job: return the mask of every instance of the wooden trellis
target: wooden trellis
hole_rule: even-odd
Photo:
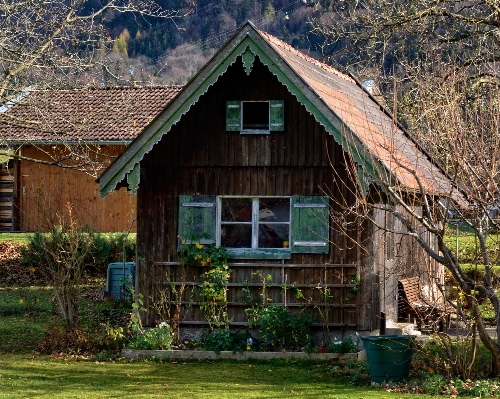
[[[357,291],[359,280],[358,270],[356,264],[296,264],[274,263],[230,263],[229,266],[232,271],[227,293],[227,306],[232,326],[244,326],[248,322],[245,309],[257,305],[270,305],[287,306],[294,312],[309,311],[313,312],[316,326],[326,326],[336,328],[357,328]],[[180,301],[182,311],[178,323],[186,325],[207,325],[199,306],[199,296],[196,288],[201,283],[200,276],[207,268],[189,266],[182,271],[181,265],[177,262],[155,262],[157,292],[159,286],[165,293],[164,298],[173,306]],[[172,292],[184,285],[185,289],[182,298],[175,298]]]

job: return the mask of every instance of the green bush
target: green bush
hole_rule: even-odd
[[[85,270],[91,274],[102,275],[106,274],[108,264],[114,262],[123,261],[123,244],[126,239],[125,251],[127,260],[133,260],[135,256],[135,234],[129,234],[127,238],[127,233],[103,233],[85,229],[91,237],[92,241],[91,249],[84,257]],[[24,263],[36,267],[46,261],[43,256],[44,252],[44,245],[47,241],[47,237],[52,233],[42,233],[38,231],[29,236],[27,245],[21,248],[21,255]],[[61,235],[60,239],[64,240],[64,235]]]
[[[371,385],[371,380],[369,368],[367,361],[355,361],[351,360],[344,366],[336,364],[330,367],[326,373],[335,379],[343,379],[347,378],[352,385],[359,386],[367,386]]]
[[[448,381],[445,377],[439,374],[425,374],[421,382],[421,386],[423,391],[424,392],[431,395],[441,395],[445,389]]]
[[[342,354],[347,353],[357,353],[358,351],[359,338],[345,337],[344,339],[338,340],[335,338],[331,345],[328,348],[328,352],[333,353],[338,353]]]
[[[136,245],[136,235],[134,234],[118,233],[104,233],[96,232],[94,235],[94,239],[95,251],[86,260],[98,274],[102,274],[102,272],[106,272],[108,264],[113,262],[122,261],[123,259],[123,254],[124,240],[125,242],[125,249],[126,261],[130,261],[135,259]]]
[[[200,340],[200,345],[203,350],[213,351],[218,354],[222,351],[232,351],[233,353],[246,351],[247,340],[250,336],[250,334],[226,329],[220,329],[218,330],[204,330]],[[252,349],[257,347],[252,343]],[[254,342],[256,341],[252,338]]]
[[[163,350],[170,349],[174,338],[174,335],[171,327],[167,323],[163,322],[158,327],[150,329],[138,336],[133,341],[128,344],[128,348],[134,349],[149,350]]]
[[[289,349],[287,348],[298,349],[307,344],[310,340],[309,335],[311,325],[313,321],[311,313],[302,313],[292,314],[288,308],[281,306],[270,306],[266,307],[250,308],[247,312],[250,321],[248,325],[257,327],[258,336],[270,344],[272,348]]]

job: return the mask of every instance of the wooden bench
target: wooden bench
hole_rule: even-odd
[[[449,326],[449,312],[444,305],[429,298],[423,289],[419,277],[413,277],[405,279],[398,280],[398,319],[402,321],[410,319],[415,321],[420,330],[442,331]]]

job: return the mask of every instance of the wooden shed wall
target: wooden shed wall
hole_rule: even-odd
[[[371,253],[372,309],[376,309],[375,315],[385,312],[387,320],[398,321],[398,280],[414,277],[419,277],[422,286],[428,288],[430,297],[437,301],[443,299],[437,290],[437,286],[442,284],[442,267],[434,260],[428,256],[424,250],[411,235],[407,234],[408,231],[398,219],[394,217],[392,212],[387,212],[380,209],[374,209],[372,217],[375,222],[372,226],[373,231],[371,241],[367,246]],[[429,233],[421,229],[420,234],[432,249],[438,252],[437,243]],[[410,219],[403,206],[396,206],[395,211]],[[416,214],[421,214],[422,208],[416,201],[412,206]],[[379,327],[379,319],[375,317],[373,330]],[[419,225],[415,221],[414,226]]]
[[[324,129],[270,72],[256,58],[251,74],[247,76],[240,60],[229,67],[227,71],[153,149],[141,162],[141,180],[138,192],[138,255],[143,259],[138,268],[139,288],[145,295],[146,306],[155,283],[165,279],[166,269],[154,262],[178,261],[177,247],[179,195],[188,194],[195,195],[290,196],[296,195],[315,196],[329,195],[335,197],[337,201],[353,204],[355,200],[346,187],[339,184],[339,177],[348,181],[343,150]],[[243,135],[238,132],[225,132],[225,109],[226,101],[284,100],[285,131],[254,135]],[[328,255],[293,254],[291,259],[283,263],[292,265],[358,264],[358,270],[364,266],[358,263],[358,252],[353,240],[335,231],[330,231],[330,250]],[[345,316],[344,323],[366,329],[369,324],[368,320],[359,320],[354,309]],[[298,284],[314,284],[319,282],[319,270],[315,273],[296,273]],[[153,311],[146,315],[146,324],[154,324],[156,320]],[[259,265],[242,273],[249,276],[263,267],[261,260]],[[359,232],[353,229],[353,239],[357,239]],[[332,202],[335,211],[341,210]],[[190,276],[197,282],[197,276]]]
[[[114,232],[127,231],[136,215],[136,206],[137,198],[130,195],[124,187],[113,192],[104,200],[99,197],[99,186],[94,177],[80,171],[42,164],[23,160],[20,164],[20,169],[16,186],[17,203],[19,208],[16,213],[19,221],[19,229],[23,231],[46,230],[47,226],[42,215],[46,211],[54,216],[66,209],[66,204],[71,203],[74,207],[74,214],[81,225],[87,224],[98,230],[106,232]],[[55,150],[48,146],[23,146],[21,150],[24,157],[40,160],[49,160],[47,153]],[[121,145],[114,146],[102,146],[100,151],[103,155],[111,157],[107,162],[117,156],[124,150],[125,146]],[[136,224],[134,223],[131,230],[136,231]],[[43,192],[43,197],[39,195]]]

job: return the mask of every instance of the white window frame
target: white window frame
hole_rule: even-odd
[[[289,227],[289,240],[291,240],[292,234],[291,227],[292,205],[290,196],[217,196],[216,234],[216,245],[220,246],[221,242],[222,206],[222,200],[227,198],[250,199],[252,200],[252,218],[251,222],[224,222],[224,224],[243,224],[252,225],[252,239],[251,248],[227,248],[230,250],[280,250],[290,251],[290,243],[288,248],[262,248],[258,247],[259,224],[277,224],[282,225],[287,224]],[[260,199],[264,199],[267,198],[271,198],[288,199],[290,203],[288,222],[259,222],[259,207]]]

